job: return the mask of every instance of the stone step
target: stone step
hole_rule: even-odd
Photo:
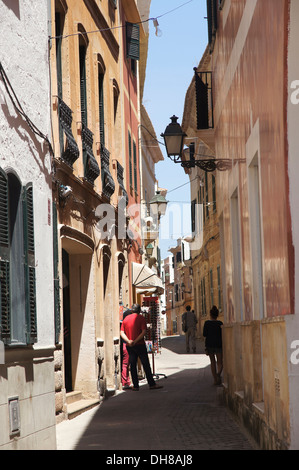
[[[80,400],[72,403],[68,405],[67,406],[68,420],[72,419],[90,409],[98,405],[99,405],[100,401],[99,399],[82,399]]]
[[[73,403],[82,399],[82,392],[80,391],[74,391],[66,393],[66,401],[67,405]]]

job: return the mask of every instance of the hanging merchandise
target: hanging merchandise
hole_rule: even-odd
[[[154,378],[159,379],[161,375],[166,378],[168,377],[164,374],[155,372],[155,364],[154,357],[156,353],[161,352],[161,333],[160,310],[160,303],[158,297],[144,297],[141,310],[142,315],[145,317],[147,325],[148,325],[145,337],[147,352],[152,355],[152,370]]]
[[[148,351],[156,353],[161,352],[161,333],[160,310],[160,305],[158,297],[144,297],[143,302],[142,309],[142,313],[145,318],[147,323],[149,326],[146,333],[145,339],[147,346]]]
[[[148,326],[145,338],[148,353],[152,354],[152,370],[154,378],[159,379],[161,375],[166,378],[168,377],[164,374],[155,372],[155,364],[154,357],[156,353],[161,352],[161,332],[160,309],[160,303],[158,297],[144,297],[141,311],[146,320]]]

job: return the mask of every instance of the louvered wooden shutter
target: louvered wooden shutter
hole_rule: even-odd
[[[216,34],[217,29],[218,25],[217,18],[217,11],[218,7],[217,0],[207,0],[207,6],[208,26],[208,36],[209,44],[211,45]]]
[[[80,88],[81,110],[81,117],[82,123],[86,125],[87,127],[87,106],[86,85],[86,47],[84,46],[80,46],[79,52],[80,60]]]
[[[60,286],[58,266],[59,256],[58,252],[57,217],[57,209],[56,204],[54,201],[52,206],[53,214],[52,218],[53,222],[53,263],[54,285],[54,307],[55,329],[55,343],[57,344],[59,341],[59,337],[61,328],[60,315]]]
[[[23,189],[23,205],[24,227],[24,256],[25,278],[25,290],[26,306],[25,310],[26,314],[27,336],[27,344],[34,344],[37,340],[36,304],[36,287],[35,264],[34,227],[33,198],[33,188],[31,182]]]
[[[9,226],[8,203],[8,181],[6,173],[0,168],[0,339],[6,344],[10,343],[11,335],[11,326],[10,303],[10,264],[9,241]]]
[[[136,144],[134,140],[133,142],[133,154],[134,172],[134,188],[136,193],[138,192],[137,177],[137,159]]]
[[[209,120],[208,111],[209,113],[208,104],[208,88],[206,84],[202,80],[196,71],[195,74],[196,98],[197,125],[197,129],[209,129]]]
[[[103,146],[105,145],[105,136],[104,115],[104,74],[100,73],[99,74],[98,82],[99,84],[99,109],[100,125],[99,123],[100,130],[100,141]]]
[[[140,54],[139,36],[140,34],[139,25],[137,24],[126,22],[126,37],[127,53],[127,57],[128,57],[134,60],[139,60]]]
[[[129,179],[130,185],[132,188],[133,184],[133,178],[132,161],[132,146],[131,135],[129,131],[128,133],[128,138],[129,156]]]

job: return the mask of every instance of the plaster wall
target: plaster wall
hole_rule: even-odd
[[[0,449],[55,449],[55,424],[54,371],[53,359],[54,339],[53,297],[52,208],[51,181],[51,160],[48,146],[44,140],[33,133],[23,117],[19,115],[14,107],[1,79],[0,82],[0,168],[16,172],[23,186],[29,182],[33,183],[35,234],[36,290],[37,325],[38,341],[33,347],[16,349],[5,348],[5,364],[0,366],[0,412],[1,418]],[[26,0],[1,1],[0,8],[0,26],[3,35],[0,46],[1,64],[24,111],[37,128],[46,136],[51,136],[49,100],[50,91],[48,55],[48,2],[37,3]],[[8,398],[14,396],[19,397],[20,427],[18,434],[11,436],[9,427]]]
[[[291,449],[298,449],[299,445],[299,408],[298,399],[299,377],[299,367],[296,350],[298,349],[299,331],[299,255],[298,246],[299,234],[298,199],[298,184],[297,177],[299,169],[297,154],[298,154],[298,128],[299,112],[298,91],[299,80],[298,48],[299,34],[298,28],[299,16],[299,6],[296,0],[289,1],[289,33],[288,56],[288,97],[287,108],[288,120],[287,124],[289,160],[288,163],[288,173],[290,184],[290,203],[292,222],[292,233],[294,245],[294,315],[288,317],[286,326],[287,332],[287,345],[290,399]]]
[[[288,351],[286,326],[293,313],[293,284],[292,257],[293,253],[288,195],[288,189],[285,105],[286,80],[285,69],[288,22],[287,2],[262,0],[232,1],[227,3],[227,8],[219,13],[219,25],[212,60],[215,85],[215,145],[217,158],[232,158],[232,170],[218,173],[217,185],[218,195],[222,202],[220,215],[225,257],[225,283],[223,287],[226,309],[226,324],[224,328],[224,351],[228,402],[264,448],[286,448],[290,442],[290,426],[288,382]],[[255,190],[252,185],[252,170],[256,171]],[[259,257],[256,248],[259,239]],[[254,220],[260,224],[258,230]]]

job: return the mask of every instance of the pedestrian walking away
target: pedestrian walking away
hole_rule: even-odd
[[[209,356],[211,364],[211,370],[214,380],[214,385],[221,385],[221,375],[223,367],[222,346],[222,327],[223,323],[218,320],[219,312],[218,308],[214,305],[210,311],[210,319],[205,322],[203,330],[203,335],[205,338],[205,344],[206,354]]]
[[[130,367],[133,386],[130,390],[139,391],[139,383],[137,369],[137,361],[139,357],[142,364],[150,390],[163,388],[163,386],[157,385],[153,377],[144,338],[146,331],[146,320],[140,313],[141,309],[139,304],[134,304],[131,309],[132,313],[123,320],[121,327],[121,338],[126,342],[126,346],[129,356]]]
[[[191,308],[189,305],[186,307],[186,311],[182,316],[182,326],[186,336],[186,350],[188,354],[190,351],[190,339],[193,353],[197,352],[196,351],[196,329],[197,319],[193,309],[191,312]]]

